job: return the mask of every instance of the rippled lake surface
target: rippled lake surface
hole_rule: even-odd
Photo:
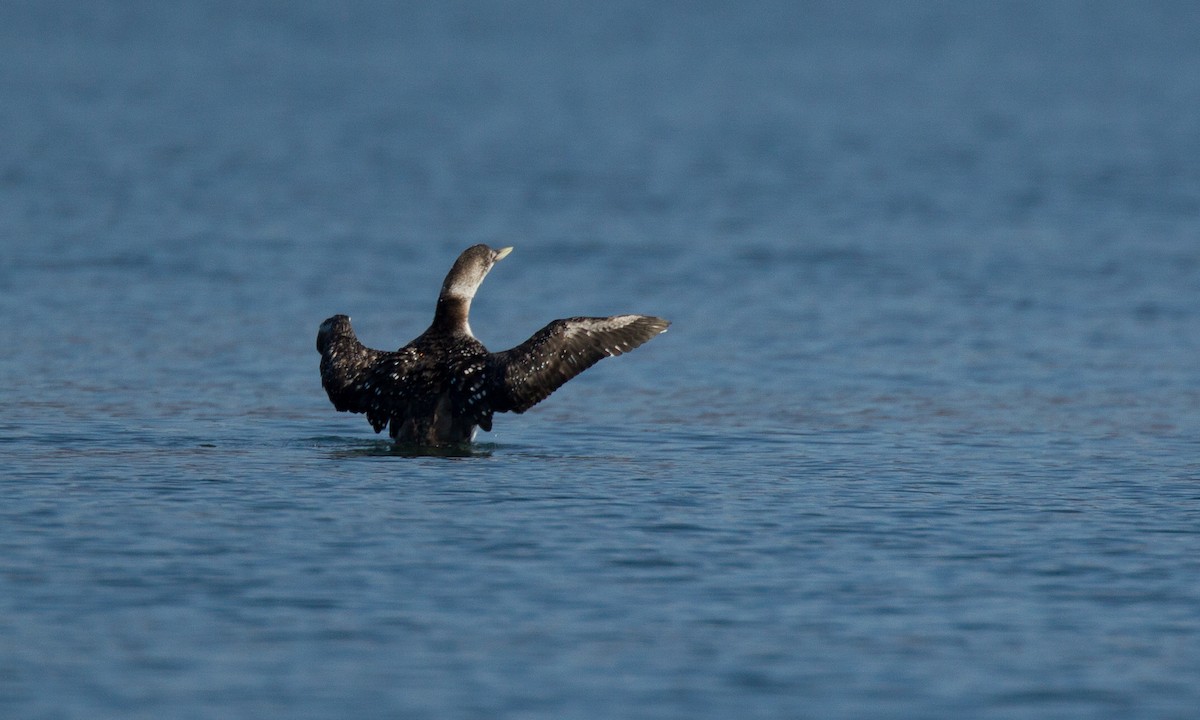
[[[1193,3],[560,3],[10,2],[0,9],[0,493],[0,716],[7,718],[1138,718],[1192,718],[1200,704],[1200,30]],[[517,247],[481,288],[471,325],[492,349],[511,347],[557,316],[643,312],[672,319],[671,331],[630,355],[601,363],[524,416],[500,416],[471,452],[413,456],[379,440],[362,417],[335,413],[319,386],[314,332],[325,316],[349,313],[367,345],[393,349],[425,329],[442,276],[460,249],[477,242]]]

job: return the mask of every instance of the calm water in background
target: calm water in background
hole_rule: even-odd
[[[351,3],[75,3],[8,2],[0,12],[0,494],[0,717],[708,718],[757,717],[1193,717],[1200,699],[1200,21],[1192,3],[686,3]],[[457,252],[474,241],[517,247],[484,283],[471,324],[491,348],[511,347],[555,317],[636,311],[672,318],[672,331],[631,355],[603,363],[524,416],[502,416],[467,457],[404,457],[379,440],[361,417],[335,414],[319,387],[314,332],[328,314],[351,313],[366,344],[394,348],[425,328],[441,278]]]

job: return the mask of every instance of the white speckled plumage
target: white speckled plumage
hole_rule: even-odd
[[[347,315],[335,315],[321,324],[316,345],[321,355],[322,383],[336,410],[365,414],[377,433],[388,427],[390,436],[397,441],[422,444],[462,443],[472,440],[477,426],[490,431],[494,412],[524,412],[601,359],[626,353],[665,331],[670,322],[653,316],[575,317],[553,321],[522,344],[500,353],[490,353],[471,333],[468,318],[471,301],[492,266],[510,252],[512,248],[495,249],[479,244],[461,253],[445,279],[430,328],[395,353],[366,348],[357,340]]]

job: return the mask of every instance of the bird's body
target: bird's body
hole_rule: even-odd
[[[391,438],[400,442],[430,445],[469,442],[478,427],[490,432],[494,412],[524,412],[603,357],[626,353],[667,329],[669,322],[652,316],[628,315],[600,318],[577,317],[554,321],[520,345],[504,352],[491,353],[472,335],[468,320],[471,300],[492,265],[512,249],[494,250],[483,244],[464,250],[445,279],[431,326],[411,343],[394,352],[369,349],[359,342],[346,315],[336,315],[324,321],[317,336],[317,349],[321,354],[321,381],[336,410],[364,413],[377,433],[388,427]]]

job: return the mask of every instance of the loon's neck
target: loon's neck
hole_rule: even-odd
[[[443,292],[438,300],[434,318],[429,330],[436,333],[450,335],[464,335],[473,337],[469,323],[469,313],[472,298],[453,295]]]

